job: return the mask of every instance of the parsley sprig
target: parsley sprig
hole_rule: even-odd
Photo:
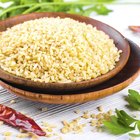
[[[96,1],[90,0],[77,0],[74,2],[66,2],[63,0],[0,0],[0,2],[11,2],[11,4],[10,6],[6,8],[0,7],[0,19],[4,19],[9,17],[21,14],[26,14],[34,12],[62,12],[74,14],[78,14],[86,16],[89,16],[92,12],[96,12],[98,14],[102,15],[106,15],[112,11],[113,10],[108,9],[102,2],[106,2],[108,1],[106,0],[94,0]],[[112,2],[116,0],[109,0],[108,2]]]
[[[138,129],[139,131],[140,132],[140,120],[138,120],[134,118],[127,114],[124,110],[120,110],[116,109],[115,111],[115,115],[112,115],[110,118],[110,120],[105,120],[104,122],[104,126],[113,134],[117,134],[115,135],[122,134]],[[131,106],[133,108],[137,110],[140,110],[140,94],[136,91],[131,89],[127,91],[129,92],[127,93],[129,93],[127,97],[127,102],[128,100],[129,106]],[[138,134],[130,133],[130,136],[136,137],[140,136],[140,133]]]
[[[127,98],[126,99],[128,102],[130,107],[136,110],[140,110],[140,96],[139,92],[135,91],[136,90],[129,89],[128,92],[129,93]]]
[[[104,121],[104,126],[112,133],[117,135],[119,134],[123,134],[128,132],[131,131],[135,130],[136,126],[139,124],[139,121],[130,116],[124,111],[122,110],[117,110],[117,108],[115,112],[116,114],[117,115],[112,115],[110,121]],[[130,126],[133,124],[134,122],[134,126]]]

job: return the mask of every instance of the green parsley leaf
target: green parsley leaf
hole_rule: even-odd
[[[118,121],[127,127],[129,127],[132,123],[137,121],[137,120],[128,115],[125,111],[121,110],[120,111],[116,109],[116,113],[117,115]]]
[[[140,110],[140,95],[137,91],[130,89],[128,91],[129,93],[127,98],[126,99],[128,102],[130,107],[134,108],[132,109]]]
[[[104,125],[111,133],[116,135],[121,134],[127,133],[128,132],[134,130],[134,127],[129,127],[131,126],[128,127],[120,123],[119,122],[117,117],[115,116],[111,116],[111,120],[109,121],[104,121]]]
[[[104,5],[102,4],[98,4],[96,5],[92,8],[94,12],[95,11],[97,14],[102,15],[107,15],[111,12],[113,11],[109,9]]]
[[[125,111],[121,110],[117,110],[116,108],[116,115],[111,116],[111,120],[109,121],[105,121],[103,122],[105,127],[112,133],[117,135],[119,134],[123,134],[128,132],[131,131],[135,130],[137,120],[128,115]],[[131,124],[132,124],[135,123],[134,127],[131,126]]]
[[[140,120],[136,122],[138,130],[140,131]]]

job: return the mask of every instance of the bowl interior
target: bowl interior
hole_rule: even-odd
[[[81,16],[72,14],[60,13],[53,13],[49,12],[51,13],[35,13],[13,17],[0,22],[0,32],[4,31],[8,28],[20,23],[22,23],[26,21],[43,17],[58,17],[58,16],[62,18],[68,17],[79,21],[81,22],[85,22],[86,24],[90,24],[98,29],[103,31],[107,34],[108,34],[111,39],[113,39],[115,44],[117,48],[123,51],[123,52],[120,57],[120,61],[119,61],[114,69],[105,74],[98,77],[97,78],[85,81],[78,82],[64,83],[53,83],[37,82],[16,76],[5,71],[0,68],[0,78],[9,82],[12,83],[19,85],[23,87],[27,87],[36,90],[40,90],[45,91],[43,90],[54,91],[66,91],[79,90],[91,87],[99,84],[111,78],[121,71],[127,62],[130,54],[130,49],[129,45],[127,41],[118,31],[106,24],[88,17]]]

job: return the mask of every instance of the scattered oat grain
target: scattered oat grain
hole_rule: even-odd
[[[97,107],[98,111],[103,112],[103,108],[104,107],[101,106]]]
[[[10,103],[11,104],[17,103],[16,102],[15,100],[11,100]]]
[[[91,125],[91,126],[95,126],[97,122],[98,121],[93,119],[90,121]]]
[[[109,113],[107,114],[111,116],[113,113],[114,112],[110,109],[107,113]]]
[[[90,118],[95,118],[97,116],[94,114],[89,115],[92,117]]]
[[[7,132],[9,131],[5,132],[2,134],[5,136],[11,136],[12,134],[12,132]]]
[[[20,133],[16,135],[16,137],[21,138],[26,138],[30,136],[30,134],[28,133]]]
[[[48,111],[48,108],[46,107],[44,107],[39,109],[43,112]]]
[[[79,114],[80,112],[80,110],[75,110],[74,113]]]
[[[65,134],[69,132],[68,128],[67,127],[63,127],[61,130],[62,133]]]

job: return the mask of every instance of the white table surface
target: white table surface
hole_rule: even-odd
[[[128,103],[124,100],[124,96],[127,95],[127,91],[131,88],[140,91],[140,75],[130,86],[119,92],[115,94],[96,101],[92,101],[85,103],[81,104],[77,104],[69,105],[71,104],[64,105],[60,105],[46,104],[29,101],[8,93],[5,89],[0,88],[0,103],[6,105],[8,105],[13,108],[19,111],[26,113],[37,121],[38,125],[43,120],[48,122],[48,123],[57,125],[55,132],[58,132],[60,136],[62,136],[63,140],[116,140],[129,140],[130,137],[126,134],[121,136],[116,136],[109,134],[105,132],[92,132],[92,127],[90,126],[86,126],[83,133],[77,134],[71,134],[73,133],[65,134],[61,134],[60,132],[60,128],[62,128],[61,120],[71,120],[76,117],[81,115],[74,114],[73,111],[78,109],[82,111],[90,111],[90,113],[96,113],[97,111],[97,107],[101,105],[104,106],[104,110],[114,109],[116,108],[125,110],[131,114],[136,114],[140,115],[140,112],[136,111],[136,112],[128,110],[125,106]],[[118,4],[116,5],[109,5],[107,6],[113,10],[112,14],[111,12],[108,16],[103,16],[95,15],[94,12],[91,16],[91,17],[97,19],[106,23],[112,26],[122,33],[124,36],[130,39],[136,43],[140,45],[140,34],[133,33],[129,30],[128,29],[128,25],[140,25],[140,4],[131,4],[122,5]],[[2,125],[1,127],[0,125],[0,140],[4,140],[3,132],[9,131],[12,132],[12,136],[8,138],[12,140],[17,140],[22,138],[17,138],[16,136],[19,132],[19,131],[11,127],[6,125]],[[40,137],[39,140],[54,140],[59,137],[44,138],[46,137]],[[44,112],[38,111],[40,110],[36,109],[42,107],[47,107],[48,111]],[[10,105],[10,100],[14,99],[18,102],[15,104]],[[21,139],[25,140],[25,137]]]

